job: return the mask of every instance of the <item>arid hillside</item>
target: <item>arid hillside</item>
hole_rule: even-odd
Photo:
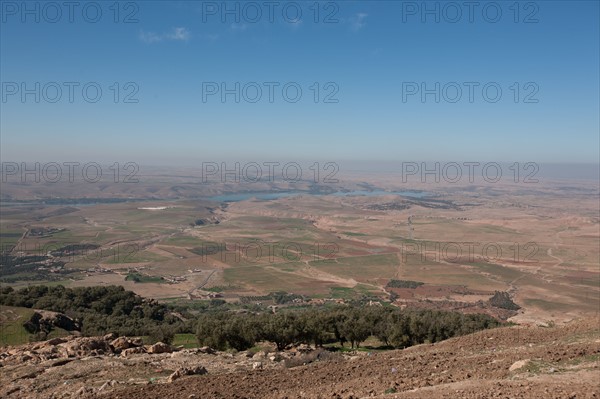
[[[242,352],[236,353],[214,352],[208,348],[198,349],[179,349],[164,345],[142,346],[135,340],[114,337],[82,338],[64,338],[17,347],[6,348],[0,355],[0,398],[125,398],[129,399],[198,398],[256,398],[264,399],[287,398],[485,398],[489,397],[564,398],[596,398],[600,396],[600,331],[598,319],[586,319],[559,326],[519,326],[491,329],[429,345],[414,346],[407,349],[375,353],[361,352],[334,354],[304,347],[282,352]]]
[[[333,363],[326,362],[282,370],[263,370],[246,373],[222,374],[188,378],[169,385],[155,385],[115,392],[112,397],[133,399],[184,398],[363,398],[371,397],[390,398],[481,398],[493,397],[562,398],[595,398],[600,396],[600,338],[597,319],[571,324],[561,328],[519,327],[489,330],[431,345],[422,345],[404,350],[357,357]]]

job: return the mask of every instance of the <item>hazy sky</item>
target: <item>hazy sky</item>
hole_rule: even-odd
[[[173,2],[151,1],[127,2],[76,2],[72,9],[60,2],[2,2],[1,41],[1,155],[3,160],[76,160],[192,163],[206,160],[239,159],[390,160],[477,160],[553,162],[599,162],[599,1],[477,2],[368,1],[312,2]]]

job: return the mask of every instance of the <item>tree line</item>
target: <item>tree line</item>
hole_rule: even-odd
[[[317,346],[338,342],[343,346],[347,343],[354,349],[371,336],[375,336],[387,347],[402,348],[427,342],[431,343],[488,328],[498,327],[502,324],[488,315],[478,314],[463,314],[456,312],[429,310],[402,310],[391,307],[367,307],[334,306],[314,308],[285,310],[276,313],[261,313],[255,314],[224,312],[207,312],[198,317],[196,333],[199,343],[221,350],[229,348],[244,350],[251,348],[259,341],[268,341],[274,343],[280,351],[290,345],[305,343]]]
[[[335,342],[355,348],[371,336],[376,336],[386,347],[401,348],[427,342],[434,342],[488,328],[500,326],[500,322],[487,315],[431,310],[401,310],[392,306],[366,306],[359,303],[348,305],[332,305],[283,308],[274,313],[262,307],[250,306],[233,309],[227,304],[208,304],[197,311],[162,303],[144,298],[119,286],[85,287],[69,288],[58,286],[33,286],[15,290],[10,287],[0,288],[0,305],[22,307],[60,312],[76,321],[84,336],[103,335],[110,332],[128,336],[148,336],[151,342],[161,341],[171,343],[176,333],[195,333],[200,345],[206,345],[219,350],[231,349],[246,350],[263,341],[273,342],[280,351],[291,345],[304,343],[319,346]],[[282,301],[287,302],[288,296],[278,293]]]

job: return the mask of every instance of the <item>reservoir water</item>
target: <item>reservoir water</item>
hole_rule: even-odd
[[[302,195],[316,195],[320,196],[324,195],[343,196],[372,196],[395,195],[414,198],[422,198],[430,196],[432,195],[430,193],[417,191],[393,191],[375,190],[371,191],[363,190],[354,190],[354,191],[327,193],[313,193],[296,191],[280,192],[258,192],[236,193],[213,196],[206,199],[221,202],[236,202],[250,199],[271,200]]]

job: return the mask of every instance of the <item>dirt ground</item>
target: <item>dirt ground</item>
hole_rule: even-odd
[[[99,397],[128,399],[199,398],[255,398],[259,399],[308,398],[489,398],[495,397],[510,398],[596,398],[600,396],[600,337],[597,318],[560,327],[513,327],[485,331],[431,345],[421,345],[402,350],[353,357],[344,361],[318,362],[294,368],[269,369],[186,377],[171,384],[155,384],[118,390]]]

